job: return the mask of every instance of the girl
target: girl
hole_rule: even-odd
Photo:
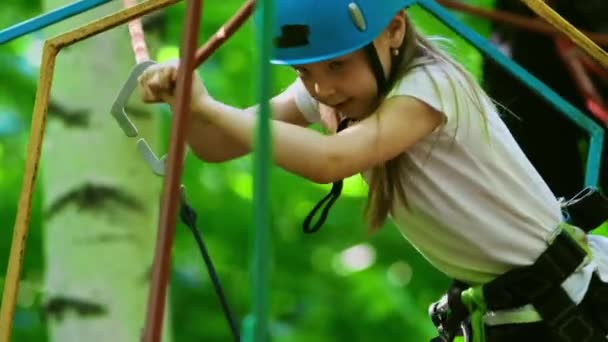
[[[291,86],[271,100],[273,115],[273,146],[275,162],[284,169],[318,183],[334,182],[361,172],[370,187],[366,215],[372,229],[378,229],[389,215],[404,236],[438,269],[457,281],[448,299],[451,314],[439,321],[443,339],[450,340],[458,326],[471,316],[475,337],[501,342],[517,338],[521,341],[603,341],[608,329],[606,308],[608,272],[598,269],[602,239],[586,237],[583,231],[563,223],[560,204],[515,142],[490,99],[464,69],[415,31],[403,8],[403,0],[315,0],[301,1],[279,0],[276,4],[275,56],[272,62],[291,66],[299,75]],[[195,72],[188,143],[199,159],[211,162],[225,161],[249,153],[253,143],[256,107],[237,110],[210,97]],[[144,101],[172,103],[176,63],[167,63],[152,67],[139,77]],[[336,130],[339,122],[346,128],[330,136],[304,128],[314,122],[322,122],[329,130]],[[591,260],[589,246],[597,256]],[[571,236],[578,234],[580,242],[575,242]]]

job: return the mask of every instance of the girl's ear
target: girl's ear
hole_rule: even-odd
[[[400,10],[392,19],[387,28],[387,32],[389,41],[390,48],[398,48],[402,45],[405,35],[407,28],[405,17],[405,10]]]

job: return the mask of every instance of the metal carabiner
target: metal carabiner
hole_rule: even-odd
[[[128,137],[138,137],[138,130],[128,116],[125,110],[127,102],[138,85],[137,79],[146,69],[156,63],[153,61],[145,61],[136,65],[132,70],[127,80],[121,89],[111,108],[111,114],[117,122],[124,133]],[[158,158],[144,138],[140,138],[137,142],[137,150],[141,156],[148,165],[154,174],[161,176],[165,176],[165,162],[166,156]]]

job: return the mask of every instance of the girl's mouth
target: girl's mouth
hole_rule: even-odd
[[[350,100],[346,100],[339,103],[334,106],[333,107],[340,112],[344,112],[347,108],[350,103]]]

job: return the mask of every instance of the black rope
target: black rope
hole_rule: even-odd
[[[304,233],[313,233],[318,231],[321,227],[325,221],[331,208],[340,195],[343,187],[343,180],[339,180],[333,183],[332,188],[329,194],[325,196],[322,200],[318,202],[305,219],[303,225],[303,229]],[[310,225],[312,220],[316,214],[319,209],[325,205],[326,205],[323,209],[320,217],[318,221],[311,227]],[[337,131],[338,132],[348,127],[349,119],[343,119],[338,126]]]
[[[196,221],[197,215],[193,208],[188,204],[184,188],[182,185],[180,200],[180,216],[182,221],[192,232],[205,263],[210,277],[212,281],[216,294],[219,300],[226,319],[228,322],[235,342],[240,342],[240,335],[237,323],[232,314],[215,269],[202,237],[196,226]]]

